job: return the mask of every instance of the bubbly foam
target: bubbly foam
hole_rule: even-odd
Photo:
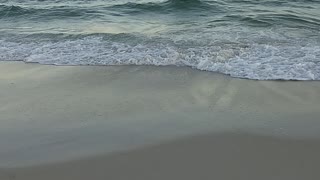
[[[67,38],[58,37],[50,38],[41,38],[37,40],[34,38],[15,41],[0,40],[0,60],[15,61],[36,62],[42,64],[67,65],[148,65],[165,66],[169,65],[184,66],[188,66],[196,69],[217,72],[230,75],[234,77],[262,80],[280,79],[285,80],[320,80],[320,45],[316,44],[284,42],[264,43],[255,42],[245,43],[240,41],[236,42],[228,42],[212,41],[200,44],[193,41],[173,41],[169,39],[152,37],[147,37],[128,35],[96,35]]]

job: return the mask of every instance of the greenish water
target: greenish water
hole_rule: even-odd
[[[181,0],[49,0],[0,0],[0,61],[14,61],[37,62],[43,64],[70,65],[165,65],[188,66],[202,70],[218,72],[241,78],[258,79],[315,80],[320,80],[320,0],[314,0]]]

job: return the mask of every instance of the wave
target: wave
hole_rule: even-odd
[[[82,35],[46,34],[33,34],[35,35],[23,37],[17,37],[16,41],[4,39],[0,40],[0,61],[13,61],[36,62],[42,64],[67,65],[148,65],[165,66],[169,65],[182,66],[188,66],[196,69],[223,73],[235,77],[262,80],[278,79],[287,80],[320,80],[320,44],[316,42],[312,43],[305,43],[298,41],[268,41],[258,43],[248,39],[243,42],[229,42],[222,37],[222,41],[217,41],[200,43],[193,41],[176,41],[162,37],[147,37],[142,35],[124,34],[98,34]]]
[[[201,10],[214,10],[218,11],[218,10],[222,11],[223,7],[218,7],[219,2],[216,2],[214,6],[211,1],[211,4],[200,0],[169,0],[167,1],[155,3],[154,2],[144,3],[131,3],[131,2],[123,4],[115,5],[107,8],[110,8],[115,9],[113,8],[119,9],[123,11],[134,13],[135,12],[165,12],[180,11]]]
[[[248,15],[244,14],[240,15],[225,15],[221,20],[232,22],[237,22],[237,21],[247,26],[262,27],[281,26],[297,28],[302,28],[318,30],[320,27],[320,18],[316,17],[311,17],[304,15],[298,15],[286,13],[262,13],[260,14],[258,13],[254,15]]]
[[[56,18],[76,17],[87,18],[93,18],[99,16],[101,16],[101,12],[96,10],[93,10],[89,8],[80,7],[60,6],[51,7],[45,8],[29,8],[21,6],[14,6],[0,5],[0,18],[14,18],[18,17],[27,18],[36,18],[37,20],[42,19],[46,19],[48,20]]]
[[[262,21],[268,22],[274,24],[280,25],[284,25],[288,27],[302,27],[315,28],[319,29],[320,27],[320,19],[316,17],[308,17],[304,16],[285,13],[281,13],[283,14],[266,14],[258,15],[256,18]]]
[[[71,6],[39,6],[22,6],[14,5],[10,6],[6,5],[0,5],[0,18],[15,18],[19,17],[24,18],[33,18],[37,20],[41,19],[45,19],[72,18],[91,18],[102,17],[111,13],[117,10],[116,14],[122,12],[130,14],[139,13],[152,12],[161,13],[181,11],[202,10],[212,10],[214,7],[205,2],[198,0],[167,0],[169,1],[155,3],[151,2],[147,3],[131,3],[131,2],[123,4],[111,5],[106,4],[98,6],[87,6],[83,5]],[[222,9],[222,7],[219,8],[215,7],[214,9],[217,11]]]
[[[0,5],[0,17],[9,16],[16,16],[30,13],[31,12],[27,9],[25,9],[19,6],[12,6]]]

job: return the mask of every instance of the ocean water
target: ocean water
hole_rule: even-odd
[[[217,72],[230,75],[234,77],[263,80],[273,79],[296,80],[320,80],[320,0],[155,0],[0,0],[0,61],[13,61],[36,62],[42,64],[67,65],[149,65],[164,66],[168,65],[183,66],[189,66],[196,69]]]

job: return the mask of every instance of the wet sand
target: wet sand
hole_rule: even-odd
[[[93,179],[97,180],[114,179],[129,180],[150,179],[159,180],[163,179],[182,180],[188,180],[201,179],[205,180],[218,179],[239,179],[244,180],[251,179],[270,180],[268,179],[291,180],[298,180],[303,179],[314,180],[320,177],[319,166],[320,168],[320,140],[289,140],[246,134],[209,134],[177,140],[167,143],[126,152],[118,153],[106,156],[94,156],[89,158],[62,163],[6,170],[4,174],[8,179],[27,180],[66,180],[75,179],[80,180]]]
[[[24,179],[28,180],[47,179],[212,179],[319,179],[320,121],[320,82],[256,81],[232,78],[219,74],[194,70],[189,68],[140,66],[98,67],[63,67],[13,62],[0,62],[0,179]]]

